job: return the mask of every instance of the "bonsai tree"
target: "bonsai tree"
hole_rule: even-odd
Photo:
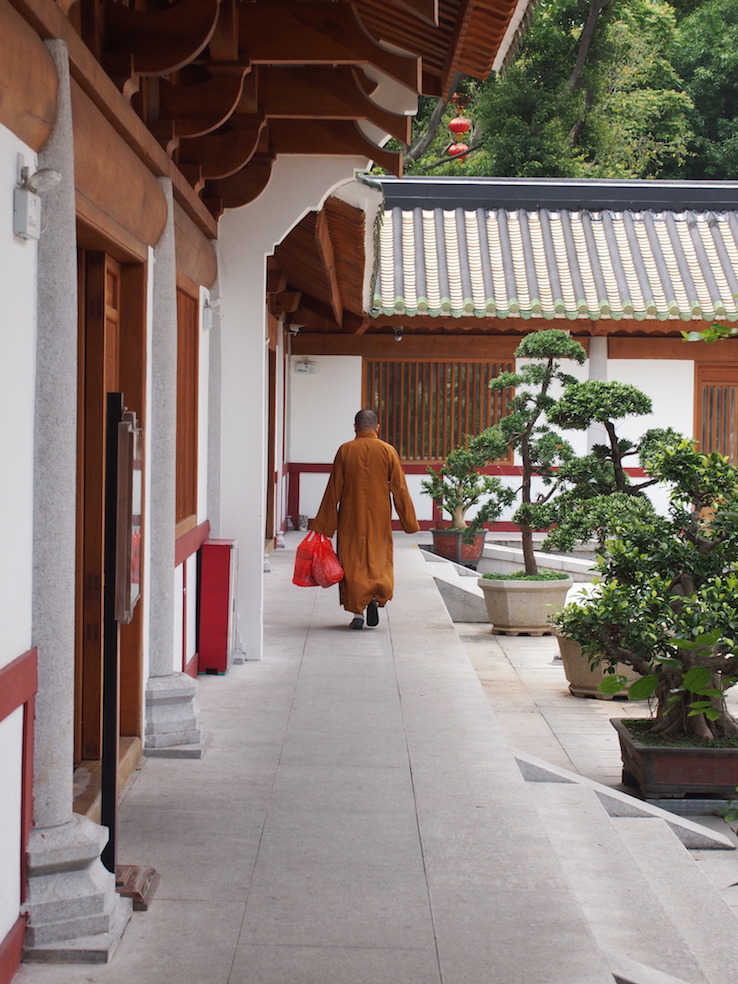
[[[738,724],[728,711],[724,699],[726,690],[738,681],[738,609],[735,600],[738,589],[738,470],[724,455],[699,453],[693,440],[660,436],[647,443],[642,452],[642,465],[650,478],[666,483],[672,493],[668,516],[635,518],[629,511],[610,516],[611,529],[598,560],[599,580],[594,594],[563,607],[551,620],[560,630],[580,643],[586,656],[604,659],[610,671],[600,689],[614,694],[628,683],[613,670],[618,661],[633,668],[640,678],[628,688],[630,699],[653,699],[655,711],[650,727],[651,732],[713,739],[738,734]]]
[[[497,519],[505,505],[511,504],[515,491],[503,485],[499,478],[482,474],[481,470],[485,464],[484,455],[478,450],[461,447],[451,451],[440,469],[427,468],[430,478],[422,481],[422,490],[432,498],[442,513],[447,512],[451,519],[450,529],[464,531],[464,540],[470,543],[486,523]],[[468,509],[482,503],[470,521],[466,519]]]
[[[552,529],[544,542],[544,548],[570,552],[576,544],[594,537],[600,546],[613,522],[623,523],[628,512],[637,521],[647,521],[656,513],[644,490],[658,483],[658,479],[650,476],[634,481],[627,472],[628,464],[637,463],[656,440],[675,440],[682,437],[670,429],[650,429],[634,442],[618,436],[616,426],[626,418],[648,415],[652,410],[652,400],[633,385],[615,381],[588,380],[570,385],[549,412],[549,421],[567,430],[585,430],[597,422],[604,430],[606,443],[594,445],[587,455],[569,457],[560,467],[557,476],[558,495],[551,501],[548,518]]]
[[[570,360],[582,365],[587,357],[584,348],[564,330],[550,329],[531,333],[522,340],[515,351],[515,359],[530,359],[515,372],[502,373],[488,384],[493,391],[515,390],[508,403],[508,414],[495,425],[483,432],[470,443],[472,448],[490,462],[498,460],[508,451],[519,455],[522,474],[518,492],[520,504],[513,517],[521,532],[525,571],[526,575],[538,575],[538,568],[533,547],[533,532],[550,526],[551,516],[545,506],[558,489],[557,470],[562,463],[574,456],[571,446],[549,426],[547,419],[558,401],[552,392],[555,386],[564,387],[576,383],[576,379],[562,370],[560,360]],[[533,481],[537,475],[545,489],[534,496]]]

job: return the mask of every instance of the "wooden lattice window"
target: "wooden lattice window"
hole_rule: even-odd
[[[368,360],[364,361],[364,406],[376,410],[381,424],[381,437],[395,447],[403,461],[430,463],[444,460],[450,450],[463,444],[467,436],[477,434],[505,415],[508,391],[493,393],[488,386],[489,381],[503,371],[512,371],[513,365],[479,360],[466,362],[393,360]]]
[[[696,395],[696,424],[695,433],[701,450],[705,452],[715,451],[730,457],[734,462],[738,462],[738,365],[719,365],[698,365],[697,370]]]
[[[178,346],[177,351],[177,419],[176,442],[176,512],[177,536],[196,525],[198,474],[197,446],[198,442],[198,335],[199,327],[197,298],[178,287],[177,294]]]

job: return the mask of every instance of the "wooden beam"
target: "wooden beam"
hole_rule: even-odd
[[[402,154],[386,150],[370,142],[353,121],[308,121],[274,120],[269,123],[270,141],[278,154],[296,154],[342,156],[358,156],[373,161],[398,177],[402,175]]]
[[[336,270],[333,246],[330,234],[329,221],[326,211],[322,210],[317,214],[315,229],[315,241],[328,282],[331,308],[337,325],[341,325],[343,318],[343,305],[341,297],[341,292]]]
[[[49,137],[57,111],[58,78],[51,55],[30,25],[9,5],[3,3],[0,7],[0,63],[2,67],[2,94],[0,98],[0,121],[27,145],[38,151]],[[8,155],[6,167],[11,163]]]
[[[392,331],[382,334],[348,335],[344,333],[316,334],[303,330],[292,340],[293,355],[356,355],[374,358],[390,358],[394,360],[440,359],[457,361],[469,358],[483,358],[492,361],[504,361],[511,360],[519,339],[515,337],[494,335],[486,336],[454,336],[404,335],[400,343],[395,342]]]
[[[142,75],[162,75],[171,73],[191,63],[208,45],[215,31],[219,12],[219,0],[180,0],[177,4],[165,6],[160,10],[139,10],[120,3],[108,2],[103,5],[104,25],[103,52],[132,52],[135,71]]]
[[[59,5],[49,0],[11,0],[12,5],[37,30],[42,39],[57,39],[65,41],[69,55],[71,75],[135,154],[156,175],[165,175],[171,179],[175,197],[209,238],[217,237],[217,226],[212,213],[193,191],[185,178],[159,145],[142,120],[136,114],[82,39]]]
[[[200,85],[187,85],[173,84],[164,79],[158,80],[158,120],[169,120],[173,122],[173,132],[175,137],[192,137],[205,135],[214,131],[228,120],[240,102],[243,89],[244,75],[212,78]]]
[[[421,64],[419,57],[398,54],[382,47],[369,33],[360,20],[356,9],[352,4],[310,0],[298,3],[281,0],[262,2],[255,1],[239,6],[239,38],[240,58],[254,64],[287,65],[373,65],[414,92],[419,92]]]
[[[439,23],[439,5],[438,0],[390,0],[394,5],[401,9],[409,12],[421,20],[433,26],[437,27]]]
[[[270,295],[269,304],[269,308],[274,317],[279,318],[284,314],[293,313],[298,309],[303,295],[298,291],[289,291],[285,290],[277,294]]]
[[[344,308],[341,324],[336,323],[331,307],[312,296],[304,293],[293,321],[304,325],[317,333],[339,334],[349,334],[360,333],[364,322],[364,316]]]
[[[269,180],[275,157],[274,153],[258,154],[253,157],[247,167],[224,179],[210,180],[206,183],[203,200],[207,202],[214,215],[219,215],[222,209],[239,207],[253,201],[265,188]]]
[[[220,9],[215,29],[211,38],[208,50],[209,57],[217,62],[225,62],[236,61],[238,57],[238,0],[220,0]]]
[[[240,116],[232,118],[227,127],[217,132],[200,137],[182,138],[178,158],[180,165],[198,165],[202,170],[203,179],[210,180],[227,178],[243,168],[255,154],[258,145],[260,134],[267,123],[262,116],[250,117]]]
[[[362,71],[351,66],[322,67],[263,67],[258,69],[258,98],[268,119],[344,119],[366,119],[404,144],[410,143],[411,117],[391,113],[374,103],[368,96],[364,82],[369,83]]]
[[[285,270],[278,265],[275,256],[268,256],[267,262],[266,294],[277,294],[286,289],[287,283],[287,274]]]

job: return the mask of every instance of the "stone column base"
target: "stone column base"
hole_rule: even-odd
[[[183,673],[175,673],[165,676],[149,678],[146,688],[146,714],[144,754],[167,754],[170,749],[172,755],[182,755],[182,746],[188,746],[193,749],[190,753],[193,757],[198,757],[197,748],[201,746],[202,734],[199,724],[199,710],[196,702],[197,684],[193,678]]]
[[[25,959],[50,962],[108,962],[130,918],[132,908],[130,900],[121,898],[116,892],[114,875],[103,866],[99,856],[108,839],[107,829],[76,813],[70,822],[57,827],[32,829],[28,845],[28,890],[24,908],[29,918],[25,940]]]

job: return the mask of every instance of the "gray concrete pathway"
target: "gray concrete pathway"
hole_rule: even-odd
[[[119,862],[153,865],[162,878],[150,910],[133,915],[112,962],[105,966],[23,965],[17,984],[343,984],[613,984],[613,975],[587,924],[467,651],[446,611],[415,538],[396,536],[396,595],[374,630],[350,631],[335,590],[301,589],[291,585],[293,555],[301,534],[287,534],[287,547],[272,554],[272,571],[266,575],[265,659],[230,668],[226,675],[201,677],[199,697],[208,744],[203,759],[146,759],[127,790],[121,807]],[[515,740],[537,733],[536,712],[505,702],[500,711],[518,715]],[[471,647],[492,641],[487,637],[464,641]],[[535,738],[536,755],[549,751]]]

